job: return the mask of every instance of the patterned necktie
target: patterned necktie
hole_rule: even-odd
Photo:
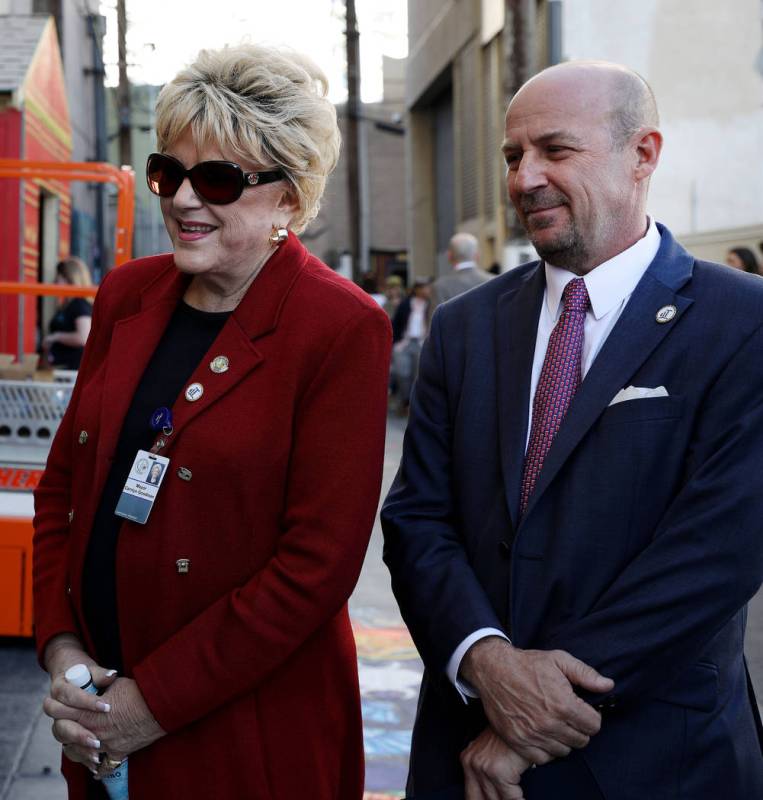
[[[520,501],[520,517],[524,513],[548,452],[581,381],[581,363],[585,316],[590,303],[588,294],[583,278],[576,278],[567,283],[563,293],[564,307],[559,320],[551,333],[533,403],[530,439],[525,458]]]

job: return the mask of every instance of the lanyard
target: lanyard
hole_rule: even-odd
[[[152,414],[150,420],[150,428],[156,433],[162,432],[163,436],[158,437],[151,449],[151,453],[158,453],[166,444],[166,439],[173,434],[172,410],[166,407],[158,407]]]

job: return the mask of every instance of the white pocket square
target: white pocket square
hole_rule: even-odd
[[[630,386],[620,390],[615,396],[609,404],[611,406],[621,402],[632,400],[660,397],[665,397],[669,396],[665,386],[659,386],[654,388]]]

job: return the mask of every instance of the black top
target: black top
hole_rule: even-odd
[[[145,370],[124,420],[113,462],[100,499],[89,541],[84,566],[82,591],[84,616],[95,645],[95,658],[101,666],[123,672],[116,591],[116,557],[119,531],[125,520],[113,514],[138,450],[150,450],[157,436],[150,426],[151,415],[158,407],[172,407],[177,397],[226,322],[231,312],[202,312],[181,302],[173,314],[166,330]]]
[[[82,316],[92,317],[92,304],[83,298],[73,298],[57,311],[51,320],[49,327],[50,333],[64,332],[69,333],[76,331],[76,320]],[[59,368],[75,370],[79,368],[84,348],[69,346],[55,341],[51,346],[49,356],[51,364]]]

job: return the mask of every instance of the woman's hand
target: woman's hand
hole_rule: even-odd
[[[119,677],[106,691],[102,699],[110,705],[110,712],[101,715],[96,711],[85,712],[78,721],[87,728],[92,728],[101,744],[101,748],[111,759],[122,760],[132,753],[145,747],[164,736],[165,732],[155,720],[144,700],[137,683],[133,680]],[[99,778],[111,771],[104,766],[99,773]]]
[[[103,717],[110,713],[110,704],[96,695],[85,691],[65,680],[65,673],[68,668],[79,663],[85,664],[89,669],[97,688],[104,689],[115,681],[116,671],[101,668],[83,648],[79,640],[71,634],[63,634],[53,638],[46,648],[44,661],[51,680],[50,694],[43,702],[43,711],[54,720],[53,735],[63,745],[66,756],[71,760],[82,763],[95,773],[100,762],[99,753],[102,744],[93,730],[77,721],[80,714],[89,713]]]

